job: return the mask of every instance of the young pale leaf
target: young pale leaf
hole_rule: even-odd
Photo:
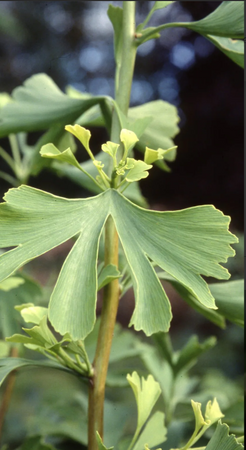
[[[47,308],[33,305],[34,306],[29,306],[25,308],[22,308],[20,312],[22,316],[26,323],[32,323],[36,325],[39,325],[41,321],[44,317],[47,317],[48,312]]]
[[[55,159],[62,162],[70,164],[76,167],[81,171],[81,167],[71,150],[72,149],[68,148],[65,151],[61,152],[58,149],[54,144],[50,143],[41,147],[40,154],[43,157],[48,158]]]
[[[220,419],[224,417],[224,415],[221,411],[218,403],[216,398],[214,398],[213,402],[209,401],[206,406],[205,414],[205,418],[207,422],[209,421],[211,425],[216,422]]]
[[[161,160],[170,152],[177,149],[177,146],[174,146],[170,148],[165,150],[159,148],[156,150],[151,149],[147,147],[146,148],[144,156],[144,161],[148,164],[150,164],[158,160]]]
[[[24,85],[14,89],[12,96],[13,101],[7,104],[0,112],[0,138],[11,133],[49,129],[54,124],[61,123],[65,125],[67,123],[72,123],[84,112],[93,106],[102,102],[107,98],[102,96],[85,98],[73,98],[63,93],[48,75],[44,74],[35,74],[24,82]]]
[[[19,277],[14,277],[14,276],[7,279],[6,279],[0,283],[0,290],[7,292],[11,290],[12,289],[16,288],[21,285],[25,283],[25,281],[24,279]]]
[[[166,441],[167,429],[164,424],[164,413],[157,411],[153,415],[149,420],[146,425],[139,438],[133,448],[133,450],[143,450],[147,444],[147,449],[155,447],[161,444]]]
[[[0,281],[6,278],[22,265],[66,241],[73,236],[79,236],[65,261],[52,294],[49,309],[49,317],[55,329],[62,334],[70,333],[74,340],[83,339],[93,328],[95,321],[95,311],[97,288],[97,258],[99,241],[106,219],[110,214],[113,218],[130,268],[135,293],[136,305],[130,324],[137,330],[142,329],[148,335],[160,331],[168,331],[171,318],[171,310],[169,301],[154,269],[150,259],[185,286],[207,308],[216,308],[213,297],[206,283],[200,275],[211,276],[221,279],[229,279],[229,272],[218,263],[225,261],[236,252],[229,245],[238,241],[228,230],[230,218],[210,205],[194,207],[179,211],[165,212],[150,211],[136,206],[114,189],[110,189],[95,197],[83,199],[66,199],[26,186],[22,186],[16,189],[10,189],[5,196],[5,203],[0,204],[0,248],[16,247],[0,255]]]
[[[103,443],[101,438],[98,432],[96,432],[96,436],[98,447],[99,450],[113,450],[114,447],[106,447]]]
[[[208,420],[206,423],[201,410],[201,403],[191,400],[191,403],[195,417],[195,432],[198,433],[201,428],[205,425],[205,426],[209,424]]]
[[[87,151],[89,155],[93,159],[95,158],[93,157],[92,157],[92,153],[89,146],[89,142],[91,137],[91,132],[83,127],[77,124],[73,125],[75,126],[70,125],[66,125],[65,127],[65,131],[66,130],[73,134],[80,141]]]
[[[152,375],[149,375],[146,381],[142,376],[141,380],[139,376],[135,370],[132,375],[128,374],[127,379],[134,393],[137,405],[138,413],[137,428],[139,432],[147,420],[149,416],[161,393],[161,391],[159,383],[155,381]]]
[[[124,152],[125,158],[133,148],[135,145],[139,140],[135,133],[132,131],[126,129],[122,129],[120,135],[120,139],[122,143],[123,141],[125,151]]]
[[[244,446],[240,443],[237,442],[237,440],[234,435],[229,435],[229,429],[228,425],[224,424],[222,424],[220,420],[217,425],[216,429],[211,439],[205,449],[206,450],[240,450],[244,449]]]
[[[127,158],[127,168],[129,168],[130,169],[126,176],[126,180],[129,182],[133,182],[138,181],[145,178],[149,175],[148,170],[152,168],[154,166],[145,163],[144,161],[140,160],[136,160],[133,158]]]
[[[102,148],[102,151],[108,154],[114,159],[116,158],[116,154],[119,147],[119,144],[113,143],[115,142],[107,141],[105,145],[104,143],[101,148]]]
[[[20,315],[16,310],[16,304],[24,303],[32,301],[36,301],[37,298],[40,297],[42,292],[40,286],[33,280],[25,276],[18,274],[18,278],[22,279],[24,283],[22,283],[8,291],[1,291],[0,300],[0,314],[2,318],[0,331],[3,338],[12,335],[21,331],[21,319]],[[6,279],[3,283],[8,282],[13,277]]]

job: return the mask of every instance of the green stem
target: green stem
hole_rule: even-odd
[[[105,286],[103,294],[103,301],[100,325],[95,356],[93,364],[94,368],[94,374],[91,380],[89,388],[88,425],[88,450],[98,450],[98,446],[96,438],[96,430],[100,435],[103,440],[103,417],[106,379],[110,353],[119,301],[120,292],[118,278]],[[122,28],[123,46],[123,52],[121,56],[121,64],[119,72],[119,84],[116,93],[116,102],[121,111],[127,116],[129,105],[136,52],[135,37],[135,1],[123,1],[123,24]],[[105,226],[105,256],[104,258],[105,266],[112,264],[118,267],[118,237],[114,222],[110,215]],[[117,111],[114,110],[112,118],[111,134],[110,138],[112,142],[120,143],[120,136],[121,126],[118,119]],[[109,170],[110,178],[114,169],[114,161],[111,159]],[[116,187],[112,181],[113,187]]]
[[[16,175],[16,170],[15,163],[14,161],[8,153],[1,147],[0,148],[0,156],[6,161],[9,166],[13,171]]]
[[[16,169],[16,173],[21,173],[22,165],[22,163],[19,148],[17,138],[15,134],[10,134],[9,136],[9,140],[13,157],[13,158],[15,162]]]

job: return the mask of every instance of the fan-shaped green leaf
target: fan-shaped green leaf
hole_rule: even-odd
[[[230,38],[225,37],[221,37],[210,35],[206,35],[206,38],[209,40],[227,56],[231,59],[237,64],[241,67],[244,68],[244,41],[240,40],[234,40]]]
[[[216,428],[215,432],[212,437],[205,449],[206,450],[241,450],[245,447],[242,444],[238,443],[234,435],[229,435],[229,428],[226,424],[222,424],[221,421],[219,421]]]
[[[127,379],[133,391],[136,400],[138,413],[137,426],[136,431],[133,437],[132,442],[128,449],[130,449],[137,440],[142,428],[146,422],[149,416],[161,393],[161,391],[159,383],[155,381],[152,375],[149,375],[146,380],[142,376],[141,380],[136,371],[131,374],[133,375],[128,374]]]
[[[244,327],[244,280],[235,280],[233,281],[209,284],[209,286],[212,294],[215,298],[218,309],[219,312],[230,321],[235,323],[240,326]]]
[[[139,438],[133,448],[133,450],[143,450],[147,442],[148,448],[152,448],[157,446],[166,441],[167,430],[164,424],[164,413],[157,411],[153,415],[149,420],[146,425]]]
[[[96,269],[99,240],[106,220],[110,214],[113,218],[131,271],[136,301],[136,306],[130,324],[138,330],[143,329],[147,335],[160,331],[167,331],[170,325],[171,315],[170,304],[150,261],[150,259],[180,282],[207,308],[216,308],[213,297],[206,283],[199,274],[224,279],[230,278],[229,272],[218,263],[226,262],[229,257],[234,255],[234,251],[229,244],[237,242],[237,238],[228,231],[230,219],[212,206],[201,206],[179,211],[165,212],[149,211],[134,205],[114,189],[110,189],[93,198],[69,200],[24,185],[19,188],[9,190],[5,197],[6,203],[0,204],[0,247],[14,247],[0,256],[0,281],[8,277],[20,266],[55,247],[74,236],[79,236],[65,261],[52,294],[49,312],[49,317],[55,329],[63,335],[68,332],[74,340],[83,339],[92,329],[95,322],[95,310],[97,287],[97,276]]]
[[[23,86],[15,88],[12,94],[13,101],[7,104],[0,112],[0,137],[6,136],[10,133],[15,133],[21,131],[27,131],[42,130],[50,128],[54,123],[72,123],[84,112],[93,106],[105,100],[107,97],[100,96],[96,97],[90,96],[86,98],[73,98],[63,93],[48,75],[42,73],[34,75],[25,81]]]

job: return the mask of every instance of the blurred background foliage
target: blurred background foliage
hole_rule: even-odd
[[[203,37],[183,28],[171,28],[162,32],[160,39],[148,41],[138,49],[131,99],[131,107],[160,98],[176,106],[180,116],[180,134],[174,139],[179,151],[176,160],[170,164],[171,174],[154,167],[149,176],[141,185],[142,191],[151,208],[162,210],[175,210],[201,204],[212,204],[232,217],[231,231],[238,235],[240,242],[234,247],[238,254],[226,264],[234,279],[243,278],[243,71]],[[97,95],[104,94],[114,96],[113,28],[106,14],[109,3],[121,6],[121,1],[36,1],[0,1],[0,90],[9,93],[34,73],[46,72],[63,91],[67,85]],[[76,431],[81,422],[79,414],[83,414],[84,397],[78,398],[79,381],[66,374],[43,370],[25,371],[17,373],[16,387],[5,427],[4,442],[12,442],[13,447],[24,438],[28,428],[39,433],[41,428],[46,429],[49,422],[61,424],[63,414],[73,436],[72,422]],[[213,379],[215,390],[229,379],[235,379],[235,384],[228,388],[229,392],[242,384],[243,362],[242,329],[230,324],[224,332],[190,308],[168,284],[166,288],[171,300],[174,318],[170,329],[175,350],[183,345],[194,332],[202,340],[214,334],[219,343],[200,358],[199,365],[192,368],[192,376],[201,375],[210,370],[200,383],[200,388],[206,390]],[[65,257],[71,246],[70,241],[26,266],[25,272],[37,279],[44,287],[41,303],[45,305]],[[158,25],[164,22],[199,20],[217,8],[220,2],[215,1],[191,2],[181,1],[157,12],[151,19],[150,25]],[[88,192],[71,181],[57,178],[50,172],[45,170],[36,178],[31,178],[29,185],[63,196],[78,197],[88,196]],[[131,291],[120,303],[118,319],[123,326],[127,326],[133,310],[134,301]],[[105,130],[96,127],[92,140],[96,152],[108,138]],[[144,20],[153,2],[137,1],[137,24]],[[0,197],[12,186],[0,179]],[[29,143],[33,145],[40,133],[29,133]],[[87,156],[78,148],[78,158],[81,162]],[[1,158],[0,170],[8,172],[8,168]],[[72,448],[67,444],[60,444],[59,449]],[[2,139],[4,148],[8,148],[8,139]],[[15,422],[15,437],[10,440]],[[142,342],[147,341],[143,334],[139,332]],[[36,357],[29,350],[30,358]],[[97,310],[100,312],[100,296]],[[38,423],[36,416],[42,417]]]

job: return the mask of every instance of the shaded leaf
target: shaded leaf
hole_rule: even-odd
[[[8,291],[1,291],[0,300],[0,310],[1,324],[0,330],[3,338],[12,335],[21,331],[21,327],[20,323],[21,319],[19,313],[15,310],[15,306],[24,303],[29,302],[31,303],[35,301],[40,297],[42,292],[39,284],[30,278],[22,274],[18,274],[18,277],[13,277],[23,280],[23,283]],[[2,283],[7,283],[10,278],[8,278]]]
[[[136,148],[144,153],[146,146],[156,150],[159,148],[167,149],[174,146],[173,138],[178,134],[179,130],[177,125],[180,119],[178,115],[177,108],[169,103],[161,100],[157,100],[155,101],[149,102],[142,105],[130,108],[128,113],[129,119],[134,120],[146,117],[153,117],[152,121],[150,122],[141,136],[138,143],[136,144]],[[173,161],[176,156],[176,149],[175,149],[166,155],[166,161]],[[161,168],[163,168],[162,161],[155,163]]]
[[[204,307],[187,288],[178,281],[171,276],[165,272],[157,272],[159,278],[167,281],[171,283],[171,284],[179,294],[190,306],[209,320],[214,323],[221,328],[225,328],[226,324],[225,319],[219,312],[208,308]]]
[[[197,358],[209,349],[214,347],[217,341],[215,337],[211,337],[207,339],[201,344],[200,344],[196,335],[193,335],[189,340],[187,344],[176,354],[176,360],[174,364],[174,369],[176,373],[177,373],[184,369],[188,367],[195,362],[196,362]]]
[[[241,450],[245,447],[242,444],[238,443],[234,435],[229,435],[229,428],[226,424],[222,424],[220,420],[217,425],[216,429],[211,439],[205,449],[206,450]]]
[[[110,20],[113,26],[114,30],[114,54],[117,65],[120,65],[121,61],[122,47],[123,34],[122,36],[123,15],[123,9],[117,6],[114,6],[110,4],[108,8],[108,12],[107,13]]]
[[[174,1],[156,1],[153,8],[154,11],[160,9],[167,7],[168,5],[174,3]]]
[[[244,1],[223,1],[214,11],[204,18],[198,21],[182,24],[186,27],[204,35],[212,35],[237,39],[243,39],[244,35]]]
[[[98,280],[98,290],[99,290],[112,281],[112,280],[120,278],[121,274],[117,269],[115,265],[110,264],[105,267],[102,270],[99,275]]]
[[[47,360],[43,361],[37,360],[29,360],[20,358],[16,358],[13,357],[9,358],[1,358],[0,361],[0,385],[1,385],[7,376],[14,370],[18,369],[22,367],[33,366],[51,368],[57,369],[69,372],[69,373],[74,374],[74,372],[64,367],[57,363]]]
[[[110,97],[99,96],[95,97],[91,96],[87,98],[73,98],[63,93],[48,75],[43,73],[34,75],[25,81],[23,86],[15,88],[12,94],[13,101],[7,104],[0,112],[0,137],[6,136],[10,133],[15,133],[21,131],[28,131],[43,130],[49,128],[54,124],[61,123],[65,124],[74,122],[81,114],[93,106]]]
[[[241,67],[244,68],[244,41],[240,40],[234,40],[230,38],[225,37],[221,37],[209,35],[206,35],[206,38],[209,40],[227,56],[231,59],[237,64]]]
[[[145,210],[133,204],[113,188],[93,198],[69,200],[24,185],[16,189],[9,190],[5,197],[6,203],[0,204],[0,247],[16,247],[0,256],[0,276],[2,280],[12,274],[18,267],[74,236],[79,236],[64,263],[52,295],[49,310],[49,317],[55,329],[63,335],[69,332],[74,340],[83,339],[93,328],[95,321],[95,311],[97,287],[97,277],[96,268],[99,240],[106,220],[109,215],[113,217],[131,272],[136,300],[136,306],[130,324],[138,330],[143,329],[147,335],[160,331],[168,331],[171,319],[170,304],[149,258],[183,284],[207,308],[216,308],[213,298],[206,283],[198,273],[223,279],[229,278],[229,272],[218,263],[226,262],[229,257],[234,255],[234,250],[230,247],[231,243],[237,242],[237,238],[228,231],[230,218],[212,206],[200,206],[174,212],[160,212]]]
[[[16,450],[56,450],[54,446],[50,444],[46,444],[41,436],[31,436],[33,437],[28,437],[22,445]]]
[[[212,294],[215,298],[219,313],[226,317],[230,321],[240,326],[244,327],[244,280],[235,280],[233,281],[209,284]]]

